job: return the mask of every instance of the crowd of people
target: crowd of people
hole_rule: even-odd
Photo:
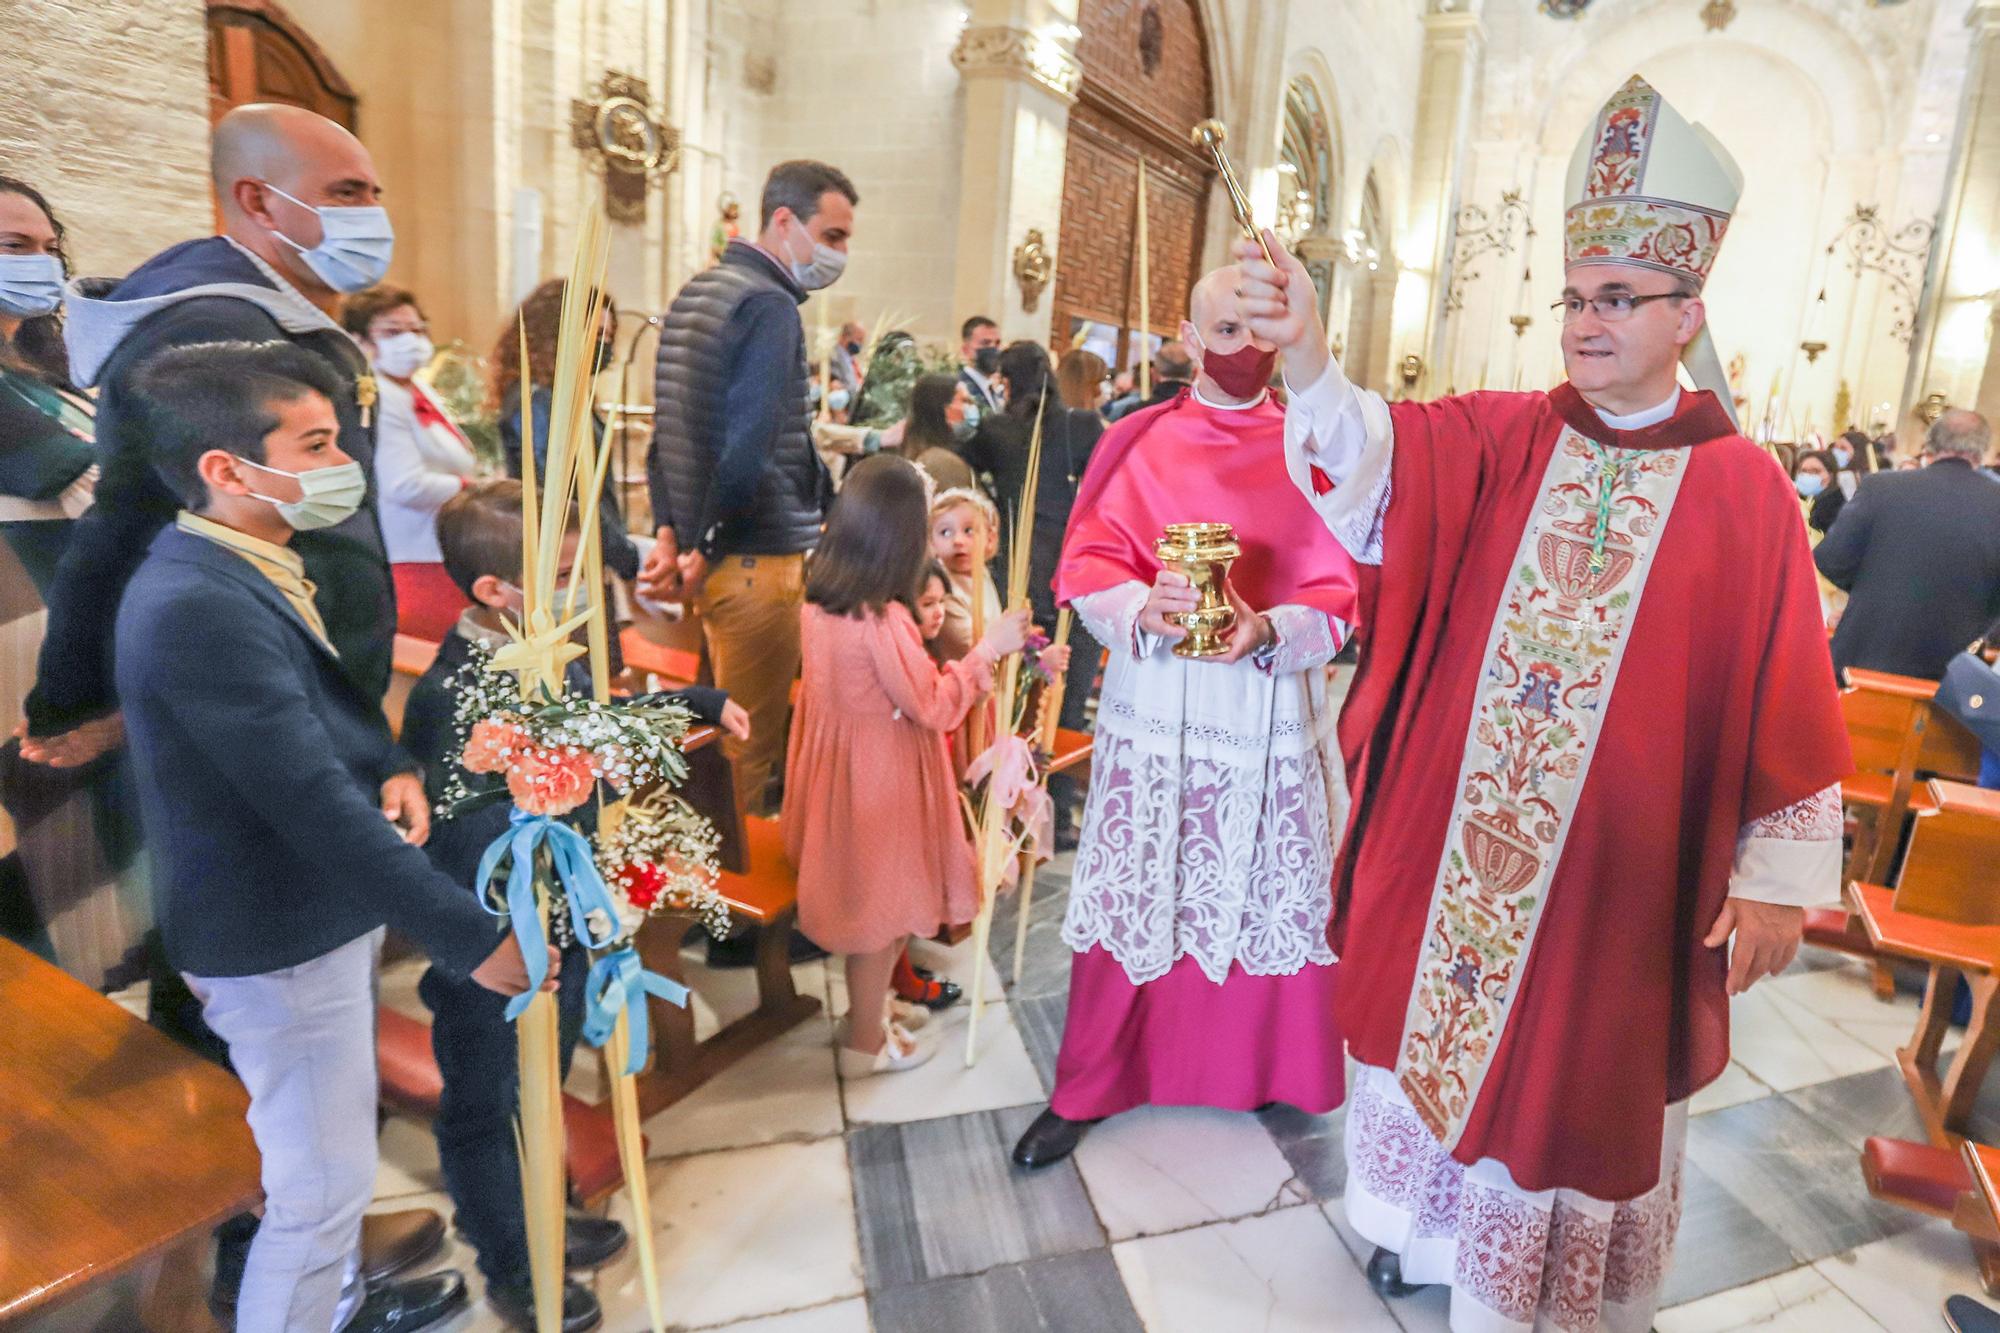
[[[1075,960],[1052,1104],[1013,1149],[1027,1171],[1063,1159],[1096,1121],[1146,1103],[1328,1111],[1348,1099],[1349,1210],[1384,1293],[1449,1283],[1455,1329],[1524,1326],[1555,1304],[1578,1326],[1647,1327],[1674,1236],[1687,1101],[1727,1057],[1727,998],[1790,961],[1804,904],[1830,899],[1840,860],[1838,666],[1932,676],[2000,619],[2000,495],[1986,422],[1962,409],[1937,418],[1915,471],[1863,435],[1790,455],[1791,482],[1678,367],[1707,344],[1700,292],[1715,250],[1664,259],[1603,243],[1571,252],[1560,313],[1569,382],[1551,392],[1392,403],[1350,383],[1330,354],[1308,274],[1269,234],[1201,281],[1140,391],[1091,350],[1006,340],[987,314],[964,319],[955,356],[931,361],[909,332],[842,325],[831,347],[811,347],[799,307],[842,277],[862,200],[837,167],[801,159],[769,172],[752,235],[728,238],[661,316],[643,520],[608,475],[600,509],[603,564],[637,606],[681,606],[699,622],[708,680],[677,697],[724,732],[740,811],[777,816],[799,887],[794,957],[841,955],[850,1007],[837,1052],[843,1078],[894,1075],[934,1056],[929,1018],[961,997],[909,949],[972,921],[981,892],[960,791],[996,739],[995,668],[1020,652],[1063,687],[1061,725],[1097,733],[1089,794],[1053,778],[1048,851],[1079,852],[1062,936]],[[450,807],[460,669],[520,611],[523,443],[545,471],[565,282],[537,286],[498,330],[486,365],[498,456],[485,458],[425,374],[437,354],[419,293],[387,284],[394,243],[371,158],[353,134],[295,107],[234,109],[213,132],[217,235],[175,243],[118,280],[75,277],[55,210],[28,182],[0,179],[0,530],[50,609],[18,757],[84,781],[129,768],[153,872],[152,1019],[233,1068],[248,1090],[267,1203],[220,1228],[215,1299],[241,1329],[412,1333],[466,1303],[458,1274],[396,1279],[442,1243],[437,1217],[365,1214],[375,1178],[374,972],[386,929],[421,948],[443,1095],[435,1125],[446,1184],[496,1310],[520,1327],[533,1321],[505,997],[556,988],[565,1068],[577,1042],[588,957],[573,940],[530,960],[479,902],[478,863],[507,813]],[[1153,552],[1166,523],[1229,521],[1243,550],[1225,590],[1236,619],[1220,656],[1176,654],[1196,591]],[[1715,152],[1638,80],[1619,95],[1652,120],[1654,169]],[[439,645],[394,737],[382,712],[398,632]],[[577,1213],[564,1257],[573,1272],[604,1264],[627,1243],[618,1223]],[[1358,631],[1366,648],[1342,712],[1327,669]],[[595,1327],[595,1295],[569,1282],[562,1327]],[[1025,564],[1027,607],[1007,609],[995,571]],[[1496,1216],[1509,1228],[1502,1268],[1480,1267]],[[708,946],[717,966],[749,957],[742,934]],[[618,317],[607,301],[595,346],[609,365]],[[1067,609],[1078,619],[1066,645],[1039,640]],[[1700,605],[1706,641],[1693,653],[1685,609]],[[1684,201],[1726,217],[1735,194]],[[1030,495],[1032,545],[1012,551]]]

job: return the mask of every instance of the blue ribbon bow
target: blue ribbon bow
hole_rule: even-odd
[[[531,815],[517,808],[510,815],[510,830],[491,843],[480,860],[476,882],[481,888],[479,900],[491,914],[507,916],[520,946],[530,983],[528,990],[510,999],[504,1012],[509,1020],[517,1019],[539,991],[547,976],[547,944],[537,906],[534,885],[535,850],[546,842],[557,882],[561,885],[576,938],[594,951],[611,943],[620,928],[615,903],[596,866],[589,842],[574,829],[549,815]],[[493,905],[485,892],[503,860],[512,857],[507,879],[504,910]],[[601,933],[593,927],[592,916],[599,913],[604,924]]]
[[[651,995],[685,1008],[690,992],[686,986],[645,970],[635,950],[628,944],[594,961],[586,982],[586,1012],[581,1036],[593,1046],[602,1047],[611,1037],[620,1011],[629,1013],[628,1055],[624,1073],[636,1076],[644,1066],[649,1045],[646,997]]]

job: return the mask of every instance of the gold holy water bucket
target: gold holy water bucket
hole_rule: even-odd
[[[1165,525],[1165,536],[1156,543],[1156,554],[1165,566],[1188,578],[1200,597],[1196,609],[1168,617],[1188,632],[1173,648],[1174,653],[1185,658],[1203,658],[1223,654],[1227,646],[1219,636],[1233,625],[1236,616],[1223,592],[1223,585],[1231,566],[1242,554],[1231,524],[1194,522]]]

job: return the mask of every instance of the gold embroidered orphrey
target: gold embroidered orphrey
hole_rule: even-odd
[[[1492,627],[1408,1009],[1395,1072],[1420,1117],[1448,1150],[1456,1146],[1498,1047],[1583,785],[1655,551],[1679,488],[1689,451],[1620,449],[1599,445],[1564,426]]]

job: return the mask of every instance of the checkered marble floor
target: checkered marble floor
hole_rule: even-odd
[[[1093,1129],[1071,1162],[1029,1177],[1010,1171],[1005,1152],[1045,1102],[1064,1015],[1068,957],[1058,937],[1069,863],[1064,857],[1040,875],[1021,982],[1012,983],[1013,903],[1003,903],[993,934],[1004,994],[982,1020],[979,1064],[963,1067],[964,1006],[942,1015],[944,1051],[920,1071],[845,1084],[835,1075],[833,1021],[846,1007],[839,969],[818,962],[795,969],[802,989],[827,998],[829,1009],[649,1122],[652,1189],[668,1310],[677,1327],[749,1333],[1215,1333],[1219,1330],[1443,1330],[1446,1304],[1436,1290],[1384,1304],[1362,1276],[1369,1248],[1344,1225],[1342,1116],[1145,1109]],[[1947,1224],[1871,1203],[1856,1168],[1860,1141],[1870,1133],[1920,1135],[1892,1057],[1913,1026],[1916,1000],[1875,1001],[1862,970],[1832,954],[1809,953],[1789,972],[1735,1002],[1735,1062],[1693,1105],[1686,1211],[1660,1333],[1715,1333],[1726,1329],[1909,1330],[1936,1328],[1945,1295],[1978,1290],[1968,1247]],[[393,1119],[384,1133],[378,1207],[447,1207],[426,1126]],[[751,974],[695,970],[702,1031],[751,1007]],[[613,1333],[645,1327],[636,1263],[628,1256],[596,1279]],[[392,1003],[414,1006],[415,964],[396,965],[384,980]],[[944,974],[969,982],[970,946],[931,952]],[[478,1305],[452,1333],[499,1327]],[[2000,1133],[2000,1093],[1994,1096],[1986,1136]],[[470,1254],[449,1257],[470,1274]]]

